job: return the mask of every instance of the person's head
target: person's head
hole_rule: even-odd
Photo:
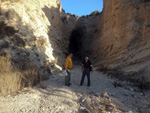
[[[73,55],[71,52],[69,55],[72,59]]]
[[[85,58],[85,61],[88,61],[89,59],[89,57],[87,55]]]

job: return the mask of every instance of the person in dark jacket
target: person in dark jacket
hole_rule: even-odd
[[[91,84],[90,83],[90,73],[94,70],[92,68],[92,64],[88,57],[86,56],[82,64],[82,70],[81,68],[82,72],[82,76],[80,84],[81,87],[83,85],[85,76],[87,75],[88,85],[87,83],[88,88]]]

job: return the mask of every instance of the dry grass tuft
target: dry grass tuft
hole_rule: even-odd
[[[13,67],[10,60],[10,56],[5,56],[7,57],[0,57],[0,93],[3,95],[11,94],[18,91],[20,88],[21,90],[21,81],[22,75],[17,69]]]
[[[11,94],[14,94],[20,90],[25,87],[31,87],[39,82],[41,77],[39,79],[38,75],[39,76],[38,70],[35,68],[31,68],[26,70],[22,72],[17,69],[12,63],[10,59],[10,55],[9,55],[5,57],[0,56],[0,94],[4,96]]]
[[[31,87],[42,81],[42,77],[40,73],[36,67],[31,67],[29,68],[24,71],[22,71],[22,76],[23,74],[22,78],[22,82],[24,87]]]

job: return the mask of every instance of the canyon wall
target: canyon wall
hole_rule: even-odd
[[[34,0],[30,1],[30,0],[25,1],[21,0],[17,0],[15,1],[9,1],[1,2],[0,7],[0,55],[3,56],[10,54],[12,58],[11,58],[15,65],[19,67],[21,69],[25,69],[31,67],[36,67],[44,73],[47,74],[53,73],[56,71],[61,70],[61,64],[60,66],[56,64],[58,58],[58,60],[59,64],[63,63],[65,58],[68,53],[69,37],[71,33],[72,29],[74,29],[77,18],[71,15],[67,15],[62,9],[61,4],[58,0],[41,0],[43,1],[38,0]]]
[[[35,66],[44,73],[48,74],[58,72],[56,71],[61,70],[62,66],[65,62],[65,59],[69,52],[74,54],[73,60],[77,61],[82,59],[86,55],[90,55],[90,45],[95,32],[97,29],[97,24],[99,20],[100,15],[90,15],[79,17],[74,14],[65,13],[65,12],[62,8],[61,4],[59,0],[41,0],[43,1],[37,0],[29,1],[17,0],[9,1],[11,0],[6,0],[1,2],[0,13],[0,55],[3,56],[10,54],[12,58],[11,58],[14,64],[21,69],[25,69],[29,67],[33,67]]]
[[[146,80],[150,81],[150,70],[149,72],[150,64],[150,14],[149,16],[150,8],[150,1],[148,0],[104,0],[104,5],[103,12],[100,18],[97,33],[94,35],[91,50],[92,57],[97,66],[100,70],[104,69],[109,70],[116,69],[120,72],[124,73],[126,75],[120,74],[119,73],[120,78],[127,77],[134,79],[134,78],[139,79],[143,78]]]

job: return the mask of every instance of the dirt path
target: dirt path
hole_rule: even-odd
[[[139,92],[139,90],[135,87],[131,87],[129,83],[125,82],[121,82],[111,78],[101,73],[95,71],[91,76],[91,82],[92,86],[88,87],[86,85],[86,78],[83,86],[79,86],[80,78],[81,80],[81,72],[79,66],[76,66],[72,71],[72,75],[71,80],[72,86],[68,87],[64,85],[64,77],[62,74],[50,76],[50,79],[42,83],[42,89],[39,85],[29,90],[24,89],[19,95],[15,96],[0,97],[0,113],[89,113],[120,113],[124,112],[131,113],[149,113],[150,109],[150,93],[149,91],[145,92]],[[114,81],[116,85],[116,89],[114,86]]]

